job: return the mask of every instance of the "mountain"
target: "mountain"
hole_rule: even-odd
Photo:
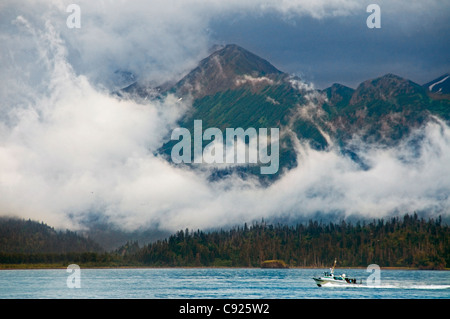
[[[228,128],[241,128],[245,130],[249,128],[265,128],[284,127],[288,126],[295,107],[306,102],[304,95],[305,91],[295,87],[291,84],[295,79],[289,75],[282,72],[265,60],[250,52],[236,45],[228,45],[212,54],[200,62],[198,67],[193,70],[166,92],[193,99],[193,109],[180,121],[179,126],[186,128],[193,132],[194,120],[202,120],[203,128],[212,127],[218,128],[224,132]],[[283,162],[283,167],[291,165],[296,158],[292,148],[280,147],[280,162]],[[170,141],[162,147],[162,153],[169,155],[172,148],[178,141]],[[282,145],[292,145],[289,136],[284,136],[280,138]],[[227,174],[230,169],[224,168],[219,174]],[[246,169],[254,170],[259,168],[255,166]]]
[[[326,96],[328,100],[324,105],[330,105],[334,106],[338,109],[349,104],[351,98],[355,90],[351,88],[344,85],[335,82],[332,86],[322,91]],[[332,112],[332,110],[327,110],[327,112]]]
[[[228,127],[256,128],[265,127],[273,127],[286,124],[288,120],[286,116],[289,109],[302,100],[301,92],[296,91],[289,82],[290,76],[280,71],[263,59],[236,45],[227,45],[200,62],[199,66],[178,82],[170,91],[180,96],[193,96],[193,112],[183,119],[181,123],[185,127],[191,127],[193,119],[202,119],[204,127],[216,127],[222,130]]]
[[[278,76],[284,74],[267,61],[252,53],[236,45],[232,44],[216,51],[206,58],[200,61],[199,65],[176,84],[174,88],[179,95],[191,94],[196,99],[207,96],[211,96],[217,93],[240,88],[245,82],[249,82],[256,78],[252,84],[260,86],[277,80]]]
[[[365,81],[358,86],[349,100],[344,103],[334,105],[334,109],[331,113],[331,122],[335,128],[335,138],[345,141],[356,134],[367,142],[382,143],[388,145],[394,145],[414,129],[422,125],[430,119],[430,115],[434,114],[448,120],[450,112],[450,105],[448,100],[436,100],[431,98],[424,87],[411,81],[392,74],[387,74],[378,78]]]
[[[192,101],[192,108],[177,124],[189,130],[193,140],[194,120],[202,120],[203,130],[213,127],[225,132],[225,128],[267,128],[278,127],[280,131],[280,170],[273,176],[261,177],[270,179],[277,178],[285,170],[297,166],[294,145],[298,140],[317,150],[326,150],[331,144],[339,145],[346,155],[346,144],[357,134],[365,143],[374,143],[392,146],[398,143],[411,132],[436,116],[450,122],[450,98],[444,94],[434,94],[429,90],[444,93],[449,78],[445,75],[424,86],[394,74],[388,74],[362,82],[356,89],[337,83],[323,90],[316,90],[310,85],[295,77],[281,71],[264,59],[236,45],[228,45],[217,50],[200,62],[197,67],[172,86],[153,88],[137,83],[125,89],[126,92],[134,92],[143,97],[154,91],[162,95],[170,93]],[[223,168],[215,170],[215,177],[220,177],[236,171],[244,175],[257,172],[258,165],[249,165],[245,167]],[[161,147],[160,151],[170,161],[170,152],[177,141],[169,141]]]
[[[450,94],[450,74],[448,73],[447,73],[423,85],[428,90],[433,93],[442,94]]]
[[[388,102],[392,104],[399,104],[399,102],[405,102],[399,100],[402,96],[415,97],[425,94],[425,90],[419,85],[409,80],[405,79],[393,74],[387,74],[375,79],[365,81],[358,86],[351,99],[349,102],[350,105],[357,105],[363,102],[367,103],[368,102],[377,101]]]

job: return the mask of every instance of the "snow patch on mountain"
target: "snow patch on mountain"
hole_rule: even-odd
[[[434,87],[435,86],[444,82],[449,78],[450,78],[450,74],[449,76],[447,76],[441,80],[432,84],[429,86],[429,90],[432,91]],[[438,90],[440,91],[443,89]]]

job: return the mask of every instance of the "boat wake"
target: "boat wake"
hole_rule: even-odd
[[[397,284],[391,283],[393,284],[370,285],[363,284],[349,285],[345,285],[330,283],[326,284],[321,287],[337,288],[337,287],[341,288],[346,287],[344,288],[357,289],[406,289],[429,290],[441,290],[450,289],[450,285],[436,285],[418,284],[420,285],[414,284]]]

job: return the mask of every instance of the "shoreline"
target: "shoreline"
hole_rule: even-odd
[[[319,270],[328,269],[328,267],[319,267],[307,266],[283,268],[273,268],[251,267],[233,267],[211,266],[207,267],[197,266],[174,267],[164,266],[166,267],[144,266],[136,266],[138,265],[130,266],[94,266],[90,265],[84,266],[81,265],[80,268],[83,269],[315,269]],[[66,269],[69,265],[66,266],[53,264],[0,264],[0,271],[5,270],[43,270],[47,269],[51,270]],[[385,270],[415,270],[434,271],[432,270],[441,271],[450,271],[450,268],[438,269],[420,269],[416,267],[395,267],[389,266],[391,267],[380,267],[380,269]],[[340,267],[336,269],[365,269],[368,267],[359,267],[361,266],[353,267]]]

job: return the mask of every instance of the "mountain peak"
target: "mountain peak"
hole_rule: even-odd
[[[276,68],[266,60],[235,44],[229,44],[224,47],[216,51],[207,58],[202,61],[208,63],[210,59],[215,59],[219,58],[225,63],[229,65],[234,68],[235,73],[239,75],[248,75],[261,76],[269,74],[279,74],[283,73]]]
[[[349,102],[355,90],[339,83],[334,83],[331,87],[327,88],[323,91],[326,95],[330,104],[335,106],[340,107],[348,105]]]
[[[420,85],[411,81],[394,74],[389,73],[380,77],[370,80],[365,81],[358,86],[350,102],[353,105],[363,101],[369,101],[374,100],[387,101],[395,99],[399,96],[407,94],[410,95],[423,94],[424,90]]]
[[[201,61],[198,66],[177,83],[176,90],[182,95],[189,93],[193,94],[197,98],[208,95],[212,95],[218,92],[223,91],[236,86],[239,80],[246,77],[250,79],[254,78],[265,79],[269,81],[274,79],[283,73],[266,60],[250,52],[235,44],[229,44],[215,51],[209,56]]]

